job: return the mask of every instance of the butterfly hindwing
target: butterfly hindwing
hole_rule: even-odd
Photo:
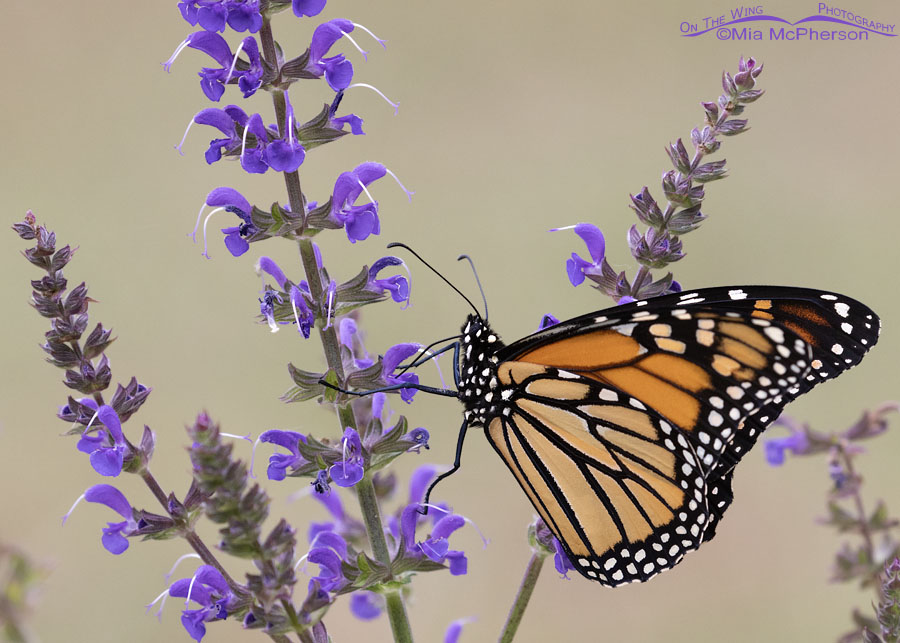
[[[647,579],[677,564],[687,552],[700,546],[708,519],[706,481],[692,446],[678,430],[634,398],[584,377],[528,363],[512,362],[501,364],[498,370],[501,396],[510,390],[508,412],[493,419],[487,427],[488,438],[555,535],[559,538],[576,569],[587,577],[610,586]]]

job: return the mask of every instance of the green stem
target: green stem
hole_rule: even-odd
[[[339,343],[335,325],[324,318],[321,302],[324,300],[325,286],[322,282],[312,241],[302,237],[299,241],[300,255],[313,301],[318,302],[317,311],[320,322],[319,334],[328,367],[335,372],[339,380],[343,383],[344,375]],[[369,476],[365,476],[356,486],[362,514],[367,530],[374,558],[389,568],[391,560],[385,537],[374,487]],[[386,595],[388,613],[395,641],[399,643],[413,643],[412,633],[402,598],[396,591]],[[299,175],[297,171],[289,173],[283,173],[291,211],[304,217],[306,200],[301,187]],[[277,66],[275,42],[267,16],[259,33],[264,57],[273,67]],[[277,124],[280,132],[286,132],[286,102],[283,90],[277,89],[272,91]],[[338,407],[338,414],[342,427],[357,430],[357,422],[352,408],[348,403]]]
[[[535,552],[529,562],[503,630],[499,639],[499,643],[511,643],[519,626],[537,581],[546,556]]]
[[[390,553],[387,546],[377,498],[371,478],[367,473],[355,487],[364,521],[375,559],[389,567],[391,563]],[[412,643],[413,638],[411,629],[401,595],[396,590],[385,594],[388,616],[396,643]]]

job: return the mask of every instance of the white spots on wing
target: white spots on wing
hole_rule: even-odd
[[[838,315],[844,318],[848,317],[849,309],[849,305],[843,302],[839,302],[834,304],[834,308]]]
[[[848,334],[852,334],[853,330],[853,326],[847,322],[843,322],[841,326],[842,331]]]
[[[624,336],[631,336],[633,331],[637,324],[635,323],[631,323],[629,324],[622,324],[613,326],[613,330]]]
[[[834,354],[838,355],[842,354],[844,350],[842,345],[836,343],[831,347],[831,350]]]
[[[819,369],[823,368],[823,363],[819,360],[818,359],[814,359],[811,363],[812,368]]]
[[[646,410],[647,407],[638,400],[634,398],[630,398],[629,403],[631,406],[640,410]]]
[[[740,400],[744,395],[744,390],[738,386],[732,385],[727,388],[726,392],[728,396],[735,400]]]
[[[720,426],[724,419],[722,415],[717,411],[713,410],[708,414],[708,420],[711,426],[716,427]]]
[[[768,326],[762,331],[766,336],[777,344],[784,344],[784,333],[782,329],[774,326]]]
[[[574,373],[568,371],[562,370],[557,371],[558,376],[564,379],[578,379],[580,376]]]
[[[822,296],[821,294],[821,299],[831,301],[837,300],[838,298],[837,296],[830,294],[823,294]]]
[[[746,298],[748,296],[741,289],[732,290],[728,291],[729,297],[733,300],[741,300]]]
[[[654,323],[649,328],[650,333],[657,337],[670,337],[672,333],[672,329],[671,325],[662,323]]]
[[[613,402],[617,402],[619,398],[618,394],[614,391],[606,388],[600,390],[598,396],[601,400]]]

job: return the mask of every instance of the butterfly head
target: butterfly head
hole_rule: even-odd
[[[496,354],[504,345],[497,334],[492,330],[486,321],[477,315],[469,315],[462,329],[462,336],[460,341],[459,374],[459,396],[466,408],[465,415],[471,424],[483,424],[487,414],[496,411],[496,403],[499,399],[497,372],[498,358]]]

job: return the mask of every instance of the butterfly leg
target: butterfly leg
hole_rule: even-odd
[[[424,497],[424,510],[420,510],[420,513],[427,514],[429,501],[430,496],[434,488],[439,482],[448,477],[460,469],[461,463],[461,458],[464,441],[468,427],[468,422],[464,421],[459,431],[455,457],[454,463],[451,469],[437,476],[433,482],[429,486]]]

